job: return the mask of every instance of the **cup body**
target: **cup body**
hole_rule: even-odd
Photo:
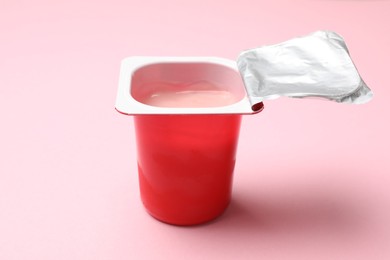
[[[223,212],[229,203],[231,195],[233,172],[236,160],[236,150],[239,134],[241,119],[241,115],[147,115],[134,117],[137,143],[139,182],[142,201],[149,213],[156,218],[164,222],[177,225],[192,225],[206,222],[215,218]]]

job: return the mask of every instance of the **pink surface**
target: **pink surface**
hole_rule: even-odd
[[[389,106],[390,84],[388,69],[390,37],[388,32],[390,1],[249,1],[156,1],[9,1],[0,3],[0,159],[0,259],[58,259],[378,259],[390,259],[390,169]],[[132,118],[121,115],[114,110],[120,60],[130,55],[159,55],[214,56],[235,59],[241,50],[267,44],[272,44],[319,29],[330,29],[344,35],[354,60],[364,79],[374,92],[374,101],[362,106],[344,105],[325,101],[282,99],[266,102],[263,113],[243,118],[233,190],[233,201],[223,216],[210,224],[188,228],[181,228],[160,223],[146,213],[139,198],[134,135]]]

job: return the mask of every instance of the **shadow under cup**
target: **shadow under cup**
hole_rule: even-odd
[[[149,213],[158,220],[175,225],[193,225],[203,223],[211,220],[221,215],[230,202],[233,174],[236,158],[236,151],[241,121],[241,114],[184,114],[134,115],[136,137],[140,191],[143,203]],[[147,105],[166,107],[175,107],[175,103],[179,104],[177,108],[228,106],[242,100],[246,94],[239,73],[230,68],[221,65],[209,63],[158,63],[138,68],[133,75],[131,83],[131,95],[137,101]],[[177,99],[173,103],[170,98]],[[161,97],[163,102],[158,101]]]

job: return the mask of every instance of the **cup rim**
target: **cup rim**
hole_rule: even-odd
[[[135,56],[131,57],[128,57],[122,60],[121,64],[118,89],[115,106],[115,109],[119,112],[126,115],[139,115],[182,114],[254,114],[260,112],[263,108],[263,106],[257,106],[261,109],[254,110],[252,107],[245,88],[243,90],[245,93],[244,97],[239,101],[229,105],[213,107],[179,107],[175,108],[167,107],[161,107],[148,105],[138,101],[131,95],[131,83],[135,71],[149,65],[166,63],[177,64],[202,63],[209,64],[214,64],[224,66],[235,71],[240,75],[235,61],[223,58],[215,57],[156,57]]]

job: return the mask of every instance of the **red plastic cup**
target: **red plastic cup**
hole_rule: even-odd
[[[247,98],[246,92],[234,62],[216,58],[190,59],[185,58],[165,59],[146,58],[146,62],[139,58],[133,58],[123,64],[116,108],[121,113],[134,115],[137,149],[138,169],[141,198],[146,209],[150,215],[163,222],[176,225],[193,225],[207,222],[221,215],[229,204],[231,196],[233,173],[236,160],[236,151],[242,114],[252,114],[261,110],[263,104],[254,111]],[[217,91],[206,84],[203,82],[210,82],[217,87]],[[210,103],[206,102],[207,95],[211,95]],[[158,99],[162,97],[167,103],[162,103]],[[176,102],[170,102],[170,96]],[[197,97],[193,100],[191,94]]]

